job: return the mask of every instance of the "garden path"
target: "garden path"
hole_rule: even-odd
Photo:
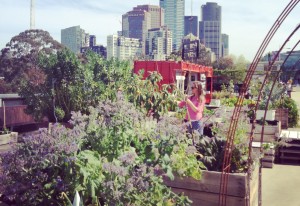
[[[262,173],[262,205],[267,206],[280,206],[284,205],[289,206],[300,206],[300,201],[299,197],[300,191],[300,165],[291,165],[275,164],[272,169],[267,168],[263,168]],[[298,111],[300,111],[300,87],[294,87],[291,98],[295,100],[298,106]],[[300,127],[297,128],[288,128],[289,131],[295,131],[300,132]],[[298,124],[300,125],[300,120]]]

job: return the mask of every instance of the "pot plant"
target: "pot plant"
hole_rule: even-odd
[[[256,120],[261,120],[264,116],[266,110],[267,110],[266,115],[266,120],[270,121],[274,121],[275,119],[275,115],[277,107],[276,103],[278,99],[280,99],[284,93],[285,89],[282,85],[277,82],[275,83],[274,88],[271,94],[270,93],[273,82],[268,82],[263,88],[261,92],[261,97],[260,101],[257,102]],[[250,113],[250,119],[253,119],[253,116],[255,111],[255,107],[251,107],[249,113]],[[267,108],[267,102],[270,95],[271,95],[270,100]]]

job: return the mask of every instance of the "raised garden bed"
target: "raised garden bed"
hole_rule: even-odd
[[[203,171],[201,180],[196,180],[192,178],[188,177],[184,178],[180,178],[176,177],[174,181],[167,178],[164,179],[165,184],[170,187],[174,192],[179,194],[182,193],[187,196],[193,201],[193,205],[218,206],[219,200],[220,182],[221,176],[221,172],[207,171]],[[251,176],[250,185],[249,189],[247,185],[248,175],[247,173],[235,173],[229,174],[228,184],[227,191],[227,205],[234,206],[258,206],[258,166],[256,166]],[[250,205],[247,204],[247,194],[250,190]]]
[[[7,134],[1,134],[0,137],[0,145],[5,145],[10,143],[14,143],[17,142],[18,134],[18,132],[10,132]]]
[[[281,131],[281,123],[276,121],[276,125],[264,125],[263,142],[269,142],[267,143],[275,142]],[[253,141],[256,142],[260,142],[261,138],[262,129],[262,125],[256,124],[255,123],[255,128],[253,136]],[[252,126],[253,125],[249,125],[248,129],[248,133],[250,133]]]
[[[273,121],[275,120],[275,116],[276,110],[267,110],[266,117],[265,119],[268,120]],[[265,110],[257,110],[256,113],[256,119],[258,120],[263,118],[265,113]]]

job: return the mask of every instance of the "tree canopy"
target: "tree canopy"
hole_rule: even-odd
[[[38,120],[42,119],[45,115],[51,121],[69,121],[72,111],[80,111],[84,113],[89,109],[88,106],[97,106],[100,100],[108,99],[115,99],[115,93],[126,81],[131,75],[131,69],[129,62],[119,61],[115,59],[105,60],[93,52],[89,52],[80,58],[69,49],[64,49],[53,54],[40,56],[38,63],[38,68],[30,75],[23,81],[20,87],[20,95],[25,98],[25,102],[27,106],[27,112],[31,114]]]
[[[222,77],[222,81],[219,83],[229,82],[231,79],[235,83],[241,84],[244,80],[246,74],[248,61],[242,56],[236,57],[232,55],[231,56],[223,57],[221,58],[213,64],[215,77],[216,76]]]
[[[27,30],[14,37],[6,45],[6,47],[1,50],[0,57],[0,76],[3,76],[5,79],[5,83],[8,84],[11,89],[10,92],[17,92],[20,82],[22,78],[29,75],[31,69],[35,69],[37,66],[37,62],[39,53],[43,53],[47,55],[53,54],[60,50],[64,47],[58,42],[53,39],[47,31],[39,30]]]

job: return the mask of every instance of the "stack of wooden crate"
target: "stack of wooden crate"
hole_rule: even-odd
[[[275,152],[274,145],[271,143],[265,143],[262,145],[263,149],[263,157],[261,159],[261,163],[263,168],[273,168],[275,159]],[[260,154],[261,143],[259,142],[253,142],[252,145],[253,152],[256,156]]]
[[[258,156],[260,152],[260,147],[262,146],[269,145],[265,147],[269,149],[263,149],[263,156],[261,160],[262,166],[266,168],[273,168],[274,163],[275,159],[275,152],[274,143],[277,142],[277,139],[281,131],[281,122],[279,121],[278,120],[277,125],[264,125],[264,131],[262,131],[263,126],[258,124],[255,124],[255,129],[253,135],[253,141],[252,145],[254,156]],[[261,145],[261,137],[263,134],[263,142],[262,140],[263,145]],[[250,133],[252,125],[250,125],[248,130]]]
[[[284,142],[279,148],[279,159],[281,163],[300,163],[300,131],[296,131],[282,130],[281,135],[280,133],[279,140],[280,140]]]

